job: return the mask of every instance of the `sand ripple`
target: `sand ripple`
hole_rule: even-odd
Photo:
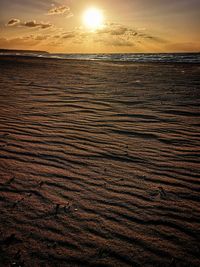
[[[19,264],[24,261],[27,266],[199,266],[200,202],[200,183],[199,160],[200,156],[199,81],[200,69],[198,65],[136,64],[68,61],[33,59],[22,59],[15,62],[5,59],[0,62],[1,71],[0,82],[0,163],[1,247],[0,254],[2,263],[7,267],[12,262]]]

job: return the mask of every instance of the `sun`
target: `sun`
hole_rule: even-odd
[[[104,18],[103,14],[101,10],[97,8],[90,8],[86,10],[83,15],[83,19],[84,25],[88,28],[92,30],[96,30],[102,27],[103,25]]]

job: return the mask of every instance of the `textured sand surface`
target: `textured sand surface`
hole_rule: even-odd
[[[0,59],[0,241],[0,266],[62,266],[200,266],[200,248],[199,244],[200,232],[200,174],[199,169],[200,157],[200,97],[200,66],[188,64],[135,64],[100,62],[74,61],[6,57]]]

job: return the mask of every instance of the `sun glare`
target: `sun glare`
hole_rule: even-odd
[[[102,27],[103,25],[103,21],[104,19],[103,14],[101,10],[96,8],[90,8],[86,10],[83,16],[83,21],[86,27],[92,30],[96,30]]]

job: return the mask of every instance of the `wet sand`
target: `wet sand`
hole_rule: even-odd
[[[78,61],[68,61],[51,59],[0,57],[0,240],[0,266],[167,266],[200,266],[199,254],[200,220],[200,174],[199,169],[200,157],[200,120],[199,116],[200,94],[200,66],[196,64],[142,64]]]

